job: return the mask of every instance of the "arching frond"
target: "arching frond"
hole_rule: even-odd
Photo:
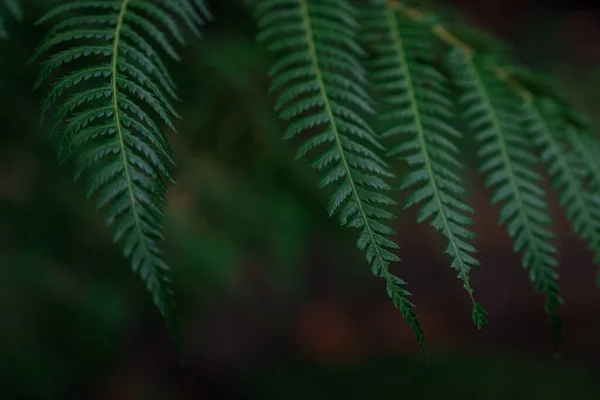
[[[524,104],[518,94],[496,75],[493,70],[486,68],[485,61],[475,55],[466,54],[460,49],[455,49],[450,58],[456,82],[462,91],[459,101],[464,108],[464,119],[470,129],[475,132],[479,145],[478,155],[484,160],[479,171],[487,175],[486,186],[495,188],[491,200],[493,204],[503,202],[499,223],[507,225],[509,234],[514,240],[513,250],[523,253],[522,262],[524,267],[529,269],[530,278],[536,289],[546,294],[546,309],[550,316],[553,331],[557,341],[561,322],[555,311],[556,306],[562,302],[556,280],[558,276],[554,269],[558,263],[555,257],[556,250],[550,241],[553,236],[548,227],[550,220],[547,211],[546,196],[544,191],[540,186],[542,178],[534,169],[538,161],[531,149],[531,142],[523,129]]]
[[[479,328],[486,323],[484,308],[473,298],[473,290],[469,282],[469,270],[480,262],[472,256],[476,249],[468,242],[475,236],[467,228],[473,221],[466,215],[474,212],[463,199],[467,193],[458,171],[463,168],[460,151],[455,142],[463,136],[453,125],[455,112],[448,80],[436,67],[435,53],[432,44],[433,38],[427,27],[413,22],[400,14],[397,8],[390,2],[379,1],[366,11],[365,25],[372,40],[375,53],[374,76],[376,87],[383,95],[383,100],[392,108],[381,117],[393,121],[394,126],[385,133],[386,137],[401,139],[391,148],[390,154],[400,156],[410,165],[410,172],[404,176],[400,189],[411,188],[405,207],[420,205],[417,217],[419,222],[430,220],[430,224],[447,238],[448,244],[445,252],[452,258],[452,267],[456,269],[473,304],[473,320]]]
[[[528,124],[535,143],[540,148],[542,161],[546,164],[548,175],[552,178],[555,189],[560,190],[560,205],[565,208],[567,217],[571,223],[575,232],[587,242],[589,247],[597,256],[600,252],[600,196],[589,191],[584,186],[585,173],[584,160],[577,152],[569,150],[569,140],[578,142],[583,139],[573,137],[576,133],[560,124],[552,118],[552,104],[537,98],[528,108]]]
[[[180,18],[195,30],[204,21],[202,2],[189,0],[163,0],[154,2],[139,0],[110,0],[106,1],[72,1],[56,7],[40,19],[39,23],[53,20],[57,21],[41,44],[36,56],[46,52],[53,52],[43,63],[37,86],[56,71],[62,75],[53,83],[42,104],[42,118],[52,110],[50,125],[53,136],[57,139],[61,156],[75,160],[77,177],[86,174],[88,195],[96,195],[98,208],[107,207],[107,222],[114,227],[113,240],[123,242],[124,255],[130,259],[132,269],[140,275],[160,312],[165,318],[172,332],[179,339],[178,329],[171,307],[172,301],[166,273],[168,267],[162,259],[157,241],[163,237],[163,212],[160,207],[166,200],[162,177],[170,178],[168,164],[173,163],[172,152],[160,125],[175,129],[171,119],[178,116],[171,103],[175,97],[174,86],[163,61],[164,53],[177,61],[175,43],[183,43],[183,33],[176,18]],[[82,59],[88,61],[83,66],[76,62]]]
[[[321,186],[333,187],[329,210],[330,214],[338,213],[342,224],[359,229],[358,247],[365,252],[374,274],[386,280],[388,293],[412,328],[425,352],[424,336],[402,280],[391,274],[388,268],[389,264],[400,260],[391,252],[399,247],[389,239],[394,233],[386,222],[394,217],[387,209],[395,203],[386,193],[391,189],[384,179],[393,177],[386,163],[375,152],[384,149],[363,116],[373,113],[372,102],[365,89],[366,73],[359,60],[364,55],[357,39],[358,26],[355,9],[347,0],[263,0],[254,4],[260,30],[259,39],[268,43],[268,48],[278,56],[270,72],[273,79],[271,90],[278,94],[277,109],[280,117],[289,123],[285,136],[286,140],[302,136],[298,157],[316,154],[311,166],[323,171]]]
[[[23,12],[19,2],[19,0],[2,0],[0,3],[0,40],[4,40],[8,38],[9,34],[5,26],[5,17],[8,15],[9,18],[13,18],[20,21],[23,17]]]

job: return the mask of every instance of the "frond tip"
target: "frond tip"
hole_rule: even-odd
[[[167,164],[173,164],[172,151],[157,121],[174,129],[172,118],[178,116],[170,102],[175,97],[173,84],[162,59],[161,52],[177,60],[174,42],[183,42],[183,34],[173,17],[187,15],[186,21],[197,23],[203,20],[192,0],[150,2],[139,0],[111,0],[107,1],[74,1],[56,7],[41,19],[39,23],[60,18],[43,41],[36,55],[56,50],[43,64],[37,86],[55,71],[67,67],[71,71],[53,83],[42,104],[42,119],[52,109],[53,113],[50,123],[52,136],[57,140],[62,159],[74,159],[76,166],[76,179],[86,174],[88,196],[96,195],[98,208],[107,208],[107,223],[113,226],[113,239],[123,242],[125,256],[130,259],[133,271],[139,274],[179,345],[180,335],[172,307],[172,292],[167,286],[167,268],[156,241],[162,238],[164,214],[161,207],[166,201],[162,176],[171,179]],[[75,61],[92,58],[93,64],[81,67]]]
[[[395,232],[385,223],[394,217],[387,209],[396,203],[385,193],[391,189],[384,179],[393,177],[386,162],[374,152],[383,148],[364,116],[373,113],[372,101],[364,88],[366,72],[358,60],[364,53],[356,38],[358,25],[354,8],[348,1],[330,0],[265,0],[255,3],[255,9],[260,30],[259,39],[268,43],[268,48],[279,56],[271,70],[272,82],[271,91],[278,93],[277,109],[281,118],[290,122],[284,137],[290,139],[305,136],[298,152],[299,158],[316,152],[317,148],[323,148],[311,165],[323,172],[321,186],[333,187],[329,209],[329,214],[339,213],[341,224],[360,229],[357,247],[364,251],[375,275],[386,280],[388,293],[413,330],[425,352],[424,335],[411,303],[407,300],[408,292],[404,289],[405,283],[390,273],[387,266],[400,260],[392,251],[399,248],[390,238]]]

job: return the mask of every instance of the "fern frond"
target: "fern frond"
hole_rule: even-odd
[[[385,279],[389,295],[413,330],[423,350],[426,351],[424,335],[405,288],[405,282],[390,273],[388,265],[400,259],[391,252],[399,247],[389,238],[395,233],[385,222],[394,217],[386,208],[396,203],[385,193],[391,189],[384,179],[392,177],[387,164],[375,152],[384,149],[363,116],[373,113],[372,102],[364,88],[366,73],[359,60],[364,53],[356,37],[358,25],[354,8],[348,1],[332,0],[262,0],[254,5],[260,31],[259,40],[268,42],[268,48],[278,56],[270,72],[272,79],[271,91],[278,93],[277,110],[281,118],[289,123],[284,139],[306,136],[298,151],[298,158],[314,153],[318,155],[311,165],[323,172],[321,185],[334,187],[330,201],[329,214],[339,213],[341,224],[360,229],[357,246],[365,252],[374,274]]]
[[[554,236],[548,228],[550,218],[547,213],[547,207],[544,190],[540,186],[541,176],[533,170],[539,159],[532,153],[530,140],[523,132],[524,101],[503,81],[498,78],[493,71],[485,67],[486,62],[476,55],[465,54],[461,49],[453,49],[451,56],[451,65],[456,76],[456,81],[462,90],[459,102],[464,108],[464,118],[468,126],[476,135],[479,145],[478,155],[484,160],[479,171],[487,175],[486,186],[495,188],[492,198],[492,204],[502,202],[499,224],[507,224],[509,234],[514,240],[513,248],[517,252],[523,251],[522,263],[524,267],[529,269],[530,278],[536,289],[546,294],[546,309],[549,314],[553,332],[557,341],[561,322],[555,311],[556,306],[562,302],[556,280],[558,276],[554,269],[558,264],[555,256],[556,250],[549,240]]]
[[[568,150],[569,138],[573,141],[582,141],[575,132],[563,127],[552,118],[552,112],[548,109],[553,105],[546,100],[537,99],[528,106],[528,121],[529,129],[533,136],[535,144],[541,149],[541,158],[547,166],[548,175],[553,179],[554,188],[561,191],[560,203],[566,210],[567,217],[576,233],[587,242],[589,247],[597,256],[600,252],[600,200],[598,195],[589,191],[584,187],[585,169],[580,156],[576,152]]]
[[[5,27],[5,21],[4,23],[5,13],[7,13],[10,17],[20,21],[23,19],[23,12],[19,2],[19,0],[3,0],[0,4],[0,40],[4,40],[8,39],[8,33]]]
[[[581,157],[586,172],[586,176],[589,180],[592,188],[596,193],[600,193],[600,142],[595,138],[585,132],[580,132],[571,126],[567,128],[569,141],[578,157]]]
[[[51,20],[58,20],[42,43],[36,55],[55,51],[43,64],[37,87],[54,71],[66,69],[71,70],[53,83],[42,104],[42,119],[52,109],[51,132],[59,142],[59,151],[63,158],[73,158],[76,165],[76,179],[86,174],[88,196],[96,195],[98,208],[107,208],[107,223],[113,227],[113,240],[123,242],[125,256],[130,259],[133,271],[139,274],[176,339],[181,340],[172,308],[172,291],[168,288],[167,267],[156,241],[162,239],[164,213],[161,209],[166,200],[162,176],[171,179],[167,164],[173,164],[172,152],[159,124],[175,129],[171,119],[177,115],[171,103],[174,96],[174,86],[160,54],[164,52],[176,60],[175,42],[183,43],[183,34],[174,17],[180,17],[190,25],[199,26],[203,20],[201,12],[190,0],[166,1],[110,0],[106,1],[72,1],[56,7],[40,19],[39,23]],[[91,64],[81,67],[74,62],[82,58],[90,58]]]
[[[473,220],[465,215],[474,212],[463,199],[467,193],[457,171],[464,166],[459,160],[461,153],[455,142],[463,136],[452,124],[455,111],[447,78],[437,69],[431,34],[428,29],[400,15],[397,9],[389,2],[383,1],[364,11],[369,15],[365,20],[365,26],[374,40],[375,60],[374,75],[376,87],[384,96],[384,101],[393,108],[381,117],[393,121],[395,125],[385,133],[386,137],[401,137],[402,141],[391,148],[390,155],[401,155],[411,168],[409,173],[404,177],[400,189],[412,188],[405,206],[420,205],[417,217],[418,222],[429,220],[431,225],[449,240],[446,251],[452,259],[452,267],[456,269],[473,304],[473,321],[480,328],[486,323],[485,310],[475,301],[469,279],[469,270],[480,262],[472,256],[476,249],[467,242],[475,236],[467,229]]]
[[[573,157],[581,161],[581,165],[584,171],[585,180],[589,182],[589,186],[590,190],[593,194],[596,208],[600,202],[600,140],[584,131],[584,133],[571,125],[567,125],[566,129],[567,139],[572,148],[571,152]],[[594,242],[593,247],[595,254],[594,260],[596,264],[600,265],[600,245]],[[600,288],[600,268],[596,276],[596,284]]]

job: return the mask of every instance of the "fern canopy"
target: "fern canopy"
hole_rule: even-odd
[[[123,242],[124,255],[130,259],[133,271],[139,274],[175,337],[180,339],[172,307],[172,292],[168,287],[167,266],[162,259],[157,240],[162,239],[164,213],[161,206],[167,202],[162,177],[172,180],[169,171],[169,164],[174,164],[172,151],[160,125],[175,129],[172,119],[178,117],[171,101],[176,98],[174,85],[165,65],[164,54],[177,61],[176,43],[183,43],[184,34],[175,18],[181,18],[195,33],[208,16],[201,1],[183,0],[171,1],[114,0],[110,1],[74,1],[55,7],[37,22],[56,21],[35,56],[50,52],[50,56],[44,61],[36,88],[55,72],[59,77],[53,82],[42,104],[42,121],[51,110],[50,131],[57,142],[61,158],[74,160],[77,178],[86,175],[88,196],[96,195],[98,208],[107,208],[107,223],[113,227],[113,240]],[[78,63],[85,58],[88,63]]]

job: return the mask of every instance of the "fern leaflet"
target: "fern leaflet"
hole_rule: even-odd
[[[36,55],[57,49],[43,64],[37,87],[54,71],[73,65],[70,72],[53,83],[42,104],[42,119],[52,108],[51,133],[58,141],[59,151],[63,159],[74,158],[77,178],[86,173],[88,196],[96,195],[98,208],[107,207],[107,223],[113,226],[113,240],[123,241],[124,255],[130,259],[133,271],[139,274],[179,345],[181,339],[177,322],[172,309],[172,291],[168,288],[167,267],[156,241],[162,238],[164,214],[160,206],[167,202],[161,176],[171,179],[167,164],[174,164],[171,150],[157,120],[174,130],[172,117],[178,117],[168,97],[175,98],[174,86],[157,47],[174,59],[178,59],[173,42],[183,43],[183,33],[173,16],[180,16],[190,25],[198,25],[205,19],[192,0],[168,1],[112,0],[108,1],[74,1],[56,7],[40,19],[39,23],[61,17],[43,41]],[[93,64],[82,67],[77,66],[75,61],[83,58],[92,58]]]
[[[312,163],[313,167],[324,171],[320,186],[334,186],[329,209],[330,216],[339,211],[341,224],[360,229],[357,246],[365,252],[374,274],[385,279],[389,296],[413,330],[424,352],[426,352],[424,335],[402,280],[390,273],[389,264],[400,260],[391,251],[399,247],[388,238],[395,233],[384,221],[394,218],[385,208],[396,203],[384,193],[391,189],[384,179],[392,177],[387,164],[373,151],[384,149],[362,115],[373,114],[372,102],[365,90],[366,74],[358,59],[364,54],[356,38],[359,25],[356,20],[356,10],[349,2],[336,0],[266,0],[255,3],[255,9],[260,30],[259,40],[268,42],[268,48],[279,56],[269,74],[273,77],[271,90],[278,92],[277,109],[280,117],[290,123],[285,134],[285,139],[291,139],[303,134],[307,136],[298,150],[298,158],[308,155],[321,146],[325,148]]]
[[[394,126],[385,133],[385,137],[401,136],[405,139],[391,148],[390,155],[401,155],[412,168],[404,178],[400,189],[413,187],[405,206],[421,205],[417,217],[419,223],[429,219],[432,226],[443,234],[449,242],[446,251],[452,258],[452,267],[456,269],[473,304],[473,321],[480,328],[486,323],[485,310],[473,297],[473,290],[469,282],[470,267],[480,264],[472,255],[476,249],[466,241],[475,237],[466,227],[473,222],[465,214],[474,212],[462,199],[467,193],[462,184],[462,180],[456,171],[464,166],[458,160],[461,152],[454,142],[462,136],[451,124],[454,113],[454,104],[450,97],[451,93],[447,78],[436,69],[431,36],[425,27],[401,16],[395,6],[389,2],[381,2],[365,11],[369,15],[364,24],[375,40],[373,46],[376,53],[374,72],[376,87],[385,96],[383,100],[392,107],[382,118],[394,121]]]

